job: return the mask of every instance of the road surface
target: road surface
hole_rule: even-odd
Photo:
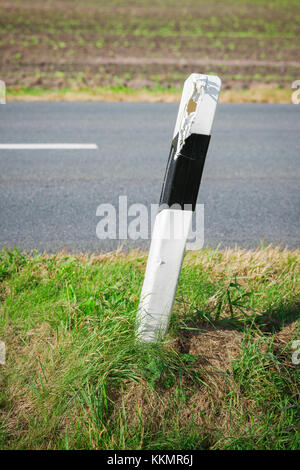
[[[0,149],[0,245],[17,246],[24,250],[55,252],[64,248],[72,252],[110,250],[122,246],[147,246],[146,240],[99,240],[96,235],[96,226],[100,219],[95,213],[99,204],[108,203],[118,206],[119,195],[128,196],[128,204],[141,203],[147,206],[158,202],[178,105],[161,103],[10,103],[0,106],[0,144],[95,144],[92,148],[78,149],[45,148],[35,149]],[[299,191],[300,121],[300,105],[242,104],[223,104],[218,107],[198,200],[205,208],[205,246],[238,246],[246,248],[272,243],[292,248],[300,246],[300,195]]]

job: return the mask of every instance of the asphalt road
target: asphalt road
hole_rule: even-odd
[[[10,103],[0,106],[0,143],[96,143],[99,149],[77,150],[0,150],[0,245],[18,246],[22,249],[53,252],[65,248],[69,251],[96,251],[113,249],[121,245],[128,246],[128,242],[117,240],[99,240],[96,235],[96,226],[100,219],[95,212],[101,203],[111,203],[117,207],[119,195],[128,195],[128,205],[135,203],[153,204],[158,202],[178,106],[174,104],[153,103]],[[218,108],[198,200],[205,205],[205,245],[252,247],[272,243],[292,247],[300,247],[300,197],[299,193],[300,119],[300,105],[243,104],[222,104]],[[145,246],[145,241],[129,241],[130,246]]]

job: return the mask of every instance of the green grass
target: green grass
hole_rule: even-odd
[[[75,90],[71,88],[58,89],[24,88],[8,88],[6,94],[7,102],[12,101],[133,101],[156,102],[179,102],[181,97],[182,88],[170,87],[165,87],[157,84],[156,86],[137,89],[122,85],[107,87],[96,87],[91,89],[85,88]],[[258,102],[287,103],[291,103],[291,90],[279,87],[275,88],[265,88],[255,87],[250,89],[236,90],[226,90],[221,93],[220,102],[248,102],[253,103]]]
[[[0,449],[299,449],[299,368],[291,363],[291,341],[300,337],[299,318],[299,267],[300,252],[267,247],[255,251],[227,250],[206,250],[188,253],[185,258],[169,331],[163,343],[153,346],[138,345],[134,339],[134,323],[145,267],[146,255],[142,253],[90,255],[25,255],[16,250],[0,250],[0,339],[6,343],[7,361],[5,366],[0,366]]]
[[[50,90],[38,88],[7,88],[7,94],[12,97],[16,97],[29,95],[36,96],[41,96],[45,94],[54,93],[58,95],[64,95],[68,93],[71,93],[75,95],[86,94],[93,96],[109,94],[125,94],[130,95],[138,93],[161,94],[181,94],[182,89],[174,87],[163,87],[158,84],[151,87],[145,87],[139,90],[123,85],[118,85],[102,87],[96,87],[92,89],[88,88],[83,88],[76,90],[71,88],[55,89]]]

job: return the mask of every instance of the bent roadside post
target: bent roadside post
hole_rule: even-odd
[[[173,304],[185,249],[186,242],[189,232],[193,213],[195,207],[206,155],[210,139],[212,126],[221,86],[221,81],[219,77],[199,74],[192,74],[185,82],[180,104],[160,199],[160,209],[155,220],[150,248],[137,316],[136,335],[139,340],[146,342],[156,342],[165,334]]]

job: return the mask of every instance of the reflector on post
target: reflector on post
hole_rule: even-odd
[[[146,270],[137,317],[137,338],[146,342],[155,342],[165,334],[176,293],[176,289],[192,218],[192,213],[195,209],[201,179],[210,139],[212,126],[221,86],[221,81],[219,77],[199,74],[192,74],[185,82],[176,122],[160,200],[160,212],[156,215]]]

